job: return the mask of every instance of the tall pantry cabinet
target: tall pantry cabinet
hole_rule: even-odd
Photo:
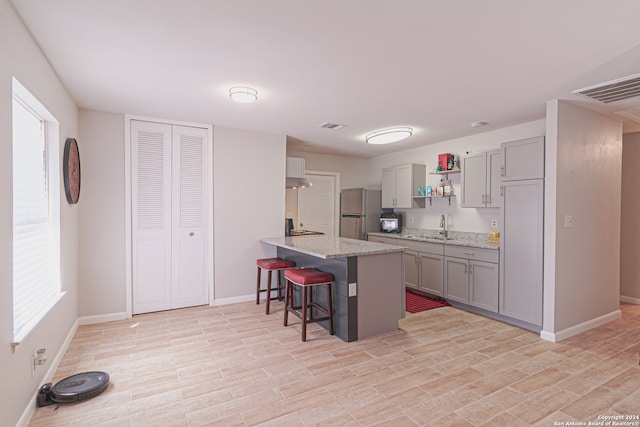
[[[544,137],[537,137],[502,144],[502,177],[501,190],[503,199],[501,239],[500,248],[499,313],[536,326],[542,326],[543,296],[543,219],[544,197]]]

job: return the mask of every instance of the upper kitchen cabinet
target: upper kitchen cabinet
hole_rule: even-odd
[[[418,196],[418,186],[426,186],[426,166],[418,164],[406,164],[383,169],[382,176],[382,208],[409,208],[418,207],[413,205],[413,197]]]
[[[502,180],[505,181],[535,179],[544,178],[544,137],[537,137],[509,142],[501,145],[502,157]]]
[[[466,156],[462,161],[462,199],[461,203],[462,207],[476,208],[483,207],[500,207],[500,199],[499,192],[502,158],[500,149],[490,151]]]

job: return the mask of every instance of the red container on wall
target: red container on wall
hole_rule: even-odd
[[[443,153],[445,154],[439,154],[438,157],[438,164],[443,171],[449,170],[449,169],[448,165],[451,160],[452,162],[452,154],[448,153]]]

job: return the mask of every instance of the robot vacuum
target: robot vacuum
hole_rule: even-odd
[[[37,406],[40,407],[50,405],[56,403],[71,403],[86,400],[94,397],[106,390],[109,384],[109,376],[106,372],[92,371],[74,375],[60,381],[53,386],[51,383],[44,384],[40,389],[37,399]]]

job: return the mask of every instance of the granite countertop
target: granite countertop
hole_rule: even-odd
[[[400,233],[393,233],[373,232],[367,234],[383,237],[393,238],[401,240],[410,240],[427,242],[432,243],[440,243],[448,245],[464,246],[469,247],[499,250],[499,244],[491,243],[487,241],[490,233],[459,232],[451,231],[447,239],[440,238],[437,230],[428,230],[407,228]]]
[[[317,236],[277,237],[260,239],[262,242],[325,259],[340,258],[400,252],[409,249],[405,247],[390,245],[382,243],[331,236],[323,235]]]

